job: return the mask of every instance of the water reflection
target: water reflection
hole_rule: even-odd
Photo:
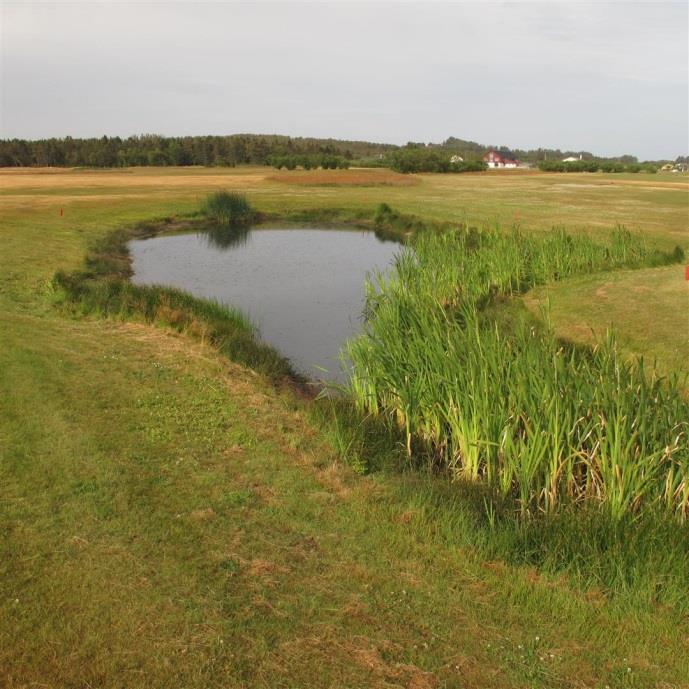
[[[230,226],[216,226],[199,233],[197,236],[205,238],[210,246],[218,249],[225,250],[245,245],[248,240],[248,236],[251,229],[249,226],[232,227]]]
[[[399,247],[389,236],[378,236],[372,231],[310,229],[260,228],[237,230],[222,227],[196,234],[177,234],[130,242],[134,283],[143,284],[159,284],[181,288],[199,297],[210,298],[236,307],[245,312],[258,327],[262,338],[287,356],[300,372],[312,378],[343,379],[339,354],[346,341],[361,329],[365,298],[365,283],[367,275],[390,265]]]

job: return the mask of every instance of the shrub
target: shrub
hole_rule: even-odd
[[[204,214],[218,223],[223,225],[238,226],[249,224],[257,219],[257,214],[244,195],[239,193],[224,191],[220,191],[210,195],[205,202],[203,210]]]
[[[285,168],[289,170],[293,170],[300,166],[305,170],[316,169],[320,167],[324,169],[348,169],[351,163],[345,158],[341,156],[328,154],[308,154],[306,155],[283,155],[273,156],[268,160],[272,166],[278,169]]]
[[[405,148],[394,151],[388,158],[388,162],[391,168],[397,172],[406,173],[428,172],[443,173],[453,172],[458,173],[464,172],[481,171],[486,169],[486,164],[479,160],[473,160],[456,163],[450,163],[450,153],[422,148]]]
[[[602,172],[611,173],[620,173],[625,171],[625,165],[619,162],[613,161],[605,161],[600,164],[600,168]]]
[[[546,160],[538,162],[538,166],[541,171],[552,172],[566,172],[566,164],[560,161]]]

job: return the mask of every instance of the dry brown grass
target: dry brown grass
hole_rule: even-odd
[[[605,183],[609,185],[636,186],[652,189],[666,190],[667,189],[680,189],[685,191],[689,190],[689,178],[683,177],[679,179],[675,178],[668,179],[662,177],[653,180],[653,183],[646,180],[614,179],[608,180]]]
[[[364,187],[379,186],[388,186],[405,187],[414,186],[420,183],[420,179],[416,176],[397,173],[386,169],[353,169],[349,170],[315,170],[281,171],[267,177],[268,180],[288,184],[302,186],[360,186]]]
[[[85,187],[90,189],[144,187],[152,189],[184,188],[241,187],[255,185],[265,179],[268,169],[264,167],[248,168],[233,169],[221,168],[151,168],[92,170],[57,168],[8,168],[0,169],[0,186],[4,191],[33,189],[40,191],[47,188],[51,190]]]

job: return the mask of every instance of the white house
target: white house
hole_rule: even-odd
[[[450,159],[450,163],[454,164],[464,162],[464,160],[461,156],[457,155],[453,155]]]
[[[566,158],[561,162],[574,162],[582,160],[582,155],[580,154],[578,158],[575,156],[571,156]]]

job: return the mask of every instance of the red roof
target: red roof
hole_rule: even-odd
[[[484,162],[493,162],[505,164],[518,164],[518,161],[515,159],[503,157],[501,153],[491,150],[485,154],[483,158]]]

